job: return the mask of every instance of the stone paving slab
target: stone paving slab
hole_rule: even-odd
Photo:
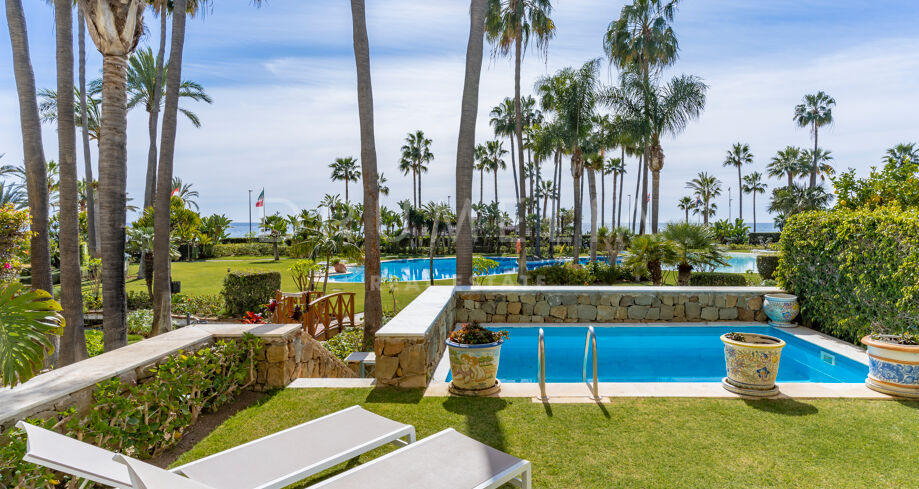
[[[376,338],[387,337],[419,337],[423,338],[446,307],[451,304],[454,286],[430,286],[401,311],[376,333]]]

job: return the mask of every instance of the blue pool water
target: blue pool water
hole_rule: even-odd
[[[381,262],[382,279],[394,276],[403,281],[417,281],[430,280],[430,263],[428,259],[418,258],[414,259],[390,260]],[[756,271],[755,255],[749,254],[733,254],[728,257],[728,265],[714,270],[720,272],[743,273],[749,270]],[[451,279],[456,277],[456,259],[452,257],[434,258],[434,279]],[[349,267],[349,272],[340,275],[330,276],[329,280],[337,282],[364,282],[364,271],[363,267]],[[517,273],[517,262],[515,257],[488,257],[498,262],[499,266],[492,274]],[[547,260],[528,261],[527,266],[529,270],[561,262],[564,260]],[[583,265],[589,262],[587,258],[582,257],[580,261]]]
[[[598,377],[600,382],[720,382],[725,375],[724,353],[720,335],[731,331],[756,332],[782,338],[786,343],[781,358],[777,382],[862,383],[867,375],[867,366],[799,339],[779,329],[766,326],[700,327],[662,327],[596,327],[598,360]],[[581,327],[544,326],[546,350],[546,382],[581,382],[587,328]],[[538,382],[538,327],[509,327],[510,337],[502,347],[497,378],[505,383]],[[588,377],[592,369],[592,357],[588,365]]]

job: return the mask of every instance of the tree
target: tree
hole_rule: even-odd
[[[690,189],[702,202],[701,206],[697,206],[697,213],[701,213],[703,217],[703,221],[705,225],[709,225],[709,218],[714,215],[716,208],[711,200],[721,194],[721,181],[715,177],[705,172],[700,172],[697,177],[686,184],[686,188]]]
[[[757,227],[756,210],[756,193],[764,193],[768,185],[762,181],[762,175],[758,172],[753,172],[743,177],[743,184],[741,188],[743,193],[751,193],[753,197],[753,232],[756,232]]]
[[[461,104],[461,114],[457,145],[456,172],[456,206],[457,212],[456,253],[457,285],[471,285],[473,273],[472,266],[472,182],[474,162],[476,116],[478,107],[479,89],[483,52],[486,0],[470,0],[470,30],[467,44],[463,94]]]
[[[612,205],[611,212],[611,219],[613,228],[618,227],[619,224],[616,217],[617,202],[621,199],[619,188],[620,182],[625,172],[625,167],[622,158],[609,158],[605,167],[605,172],[613,176],[612,189],[613,191],[611,201]]]
[[[607,257],[609,265],[615,265],[618,260],[618,256],[621,251],[629,246],[632,238],[632,234],[627,227],[618,227],[610,230],[604,226],[598,230],[598,238],[607,250]]]
[[[325,271],[322,291],[325,296],[327,285],[332,256],[339,256],[345,258],[358,258],[361,254],[360,248],[353,242],[353,238],[349,230],[338,220],[330,218],[324,221],[318,229],[308,237],[305,242],[310,251],[310,259],[324,258],[325,264]],[[365,284],[371,283],[371,280],[365,280]]]
[[[801,149],[793,146],[788,146],[783,150],[778,151],[767,166],[767,174],[771,177],[781,178],[783,176],[787,177],[787,185],[792,186],[794,178],[807,174],[808,168],[808,163],[803,159]]]
[[[832,201],[833,195],[827,193],[823,186],[807,187],[803,185],[793,184],[789,186],[773,189],[772,201],[768,209],[771,212],[777,214],[775,221],[779,229],[783,228],[788,218],[797,213],[808,211],[825,209]]]
[[[834,158],[829,150],[825,150],[821,148],[817,148],[816,152],[811,150],[807,150],[802,153],[802,161],[807,162],[813,162],[812,164],[816,165],[814,170],[823,182],[827,176],[833,176],[835,173],[835,169],[829,164]]]
[[[820,127],[829,125],[833,122],[832,109],[836,104],[835,100],[824,92],[820,91],[815,94],[809,94],[804,96],[801,103],[795,107],[793,120],[801,127],[810,127],[811,132],[814,140],[814,152],[810,155],[813,157],[810,175],[810,187],[816,186],[816,179],[818,171],[817,151],[818,147],[818,132]]]
[[[474,155],[474,169],[480,172],[480,195],[479,204],[483,204],[484,183],[484,173],[487,168],[488,170],[487,149],[486,145],[479,144],[475,146]]]
[[[86,74],[85,33],[86,26],[83,8],[77,0],[78,8],[78,16],[79,76],[79,108],[80,112],[78,125],[82,128],[81,135],[85,175],[84,179],[90,183],[86,189],[87,211],[87,242],[90,256],[97,259],[100,255],[100,249],[97,231],[98,223],[95,213],[95,190],[91,184],[94,181],[90,147],[89,114],[87,96]],[[101,117],[96,103],[96,127],[98,128]]]
[[[147,269],[152,272],[153,266],[154,230],[153,226],[143,226],[136,224],[126,230],[126,252],[140,255],[141,259],[146,261]],[[144,277],[151,303],[154,299],[153,284],[153,273],[147,273]]]
[[[328,166],[332,169],[331,178],[334,181],[343,181],[345,184],[345,203],[349,202],[349,182],[358,182],[360,174],[357,167],[357,161],[351,156],[336,158],[334,162]]]
[[[520,200],[519,194],[520,188],[517,172],[517,159],[515,138],[516,134],[516,113],[513,99],[507,96],[503,101],[492,109],[490,123],[494,130],[495,136],[502,137],[507,137],[510,142],[511,167],[512,171],[514,192],[516,201]]]
[[[196,200],[200,195],[196,190],[192,190],[192,183],[185,184],[180,177],[173,177],[171,185],[170,194],[172,196],[178,197],[182,204],[189,208],[194,207],[197,212],[199,208]]]
[[[754,156],[751,152],[748,144],[739,142],[734,144],[730,150],[728,150],[723,163],[723,167],[734,167],[737,169],[738,181],[738,189],[742,189],[743,185],[742,168],[743,164],[752,164]],[[738,216],[743,220],[743,207],[742,200],[743,192],[738,192],[739,211]]]
[[[672,243],[674,252],[672,264],[676,265],[678,272],[678,285],[684,286],[689,285],[690,275],[693,269],[701,266],[712,267],[726,264],[723,253],[714,235],[708,226],[686,223],[669,223],[661,234],[664,238]]]
[[[688,196],[684,196],[679,200],[678,204],[678,208],[685,212],[685,222],[688,223],[689,221],[689,212],[696,208],[695,202],[697,202],[693,198]]]
[[[380,172],[378,175],[377,185],[379,194],[383,195],[388,196],[390,192],[390,188],[385,183],[389,180],[385,177],[383,172]]]
[[[434,286],[434,258],[436,247],[443,229],[447,228],[448,224],[455,218],[449,206],[443,203],[430,202],[424,206],[423,211],[425,218],[431,222],[430,234],[429,259],[430,266],[429,273],[430,284]]]
[[[60,182],[59,186],[60,227],[58,235],[60,258],[61,301],[65,320],[68,327],[61,337],[57,365],[64,366],[88,358],[84,333],[82,289],[82,278],[80,264],[80,248],[79,215],[77,189],[76,138],[74,106],[74,65],[72,0],[54,0],[55,19],[57,80],[57,92],[61,94],[57,118]]]
[[[909,143],[900,143],[886,151],[882,161],[886,163],[888,160],[893,159],[899,165],[904,165],[910,163],[919,163],[919,150],[916,146],[916,143],[911,142]]]
[[[507,153],[501,141],[496,139],[486,143],[483,162],[486,171],[494,173],[494,185],[495,197],[494,201],[497,205],[499,201],[497,179],[498,171],[503,170],[507,168],[506,162],[503,158]]]
[[[654,285],[662,285],[662,264],[675,262],[676,252],[673,243],[660,234],[651,235],[640,235],[632,238],[629,249],[629,253],[624,260],[623,264],[637,276],[641,276],[647,271]]]
[[[555,32],[555,26],[549,15],[552,9],[551,0],[488,0],[485,25],[486,36],[494,48],[493,55],[508,56],[514,48],[515,85],[514,104],[516,148],[516,157],[519,170],[519,192],[517,197],[518,223],[518,236],[521,242],[518,258],[518,283],[526,284],[526,187],[524,179],[523,136],[523,114],[521,106],[521,61],[531,36],[535,38],[537,49],[544,53]]]
[[[21,0],[6,0],[6,13],[12,49],[13,66],[18,98],[25,170],[27,174],[26,189],[32,221],[31,226],[32,234],[30,246],[30,256],[32,279],[31,285],[33,289],[49,292],[53,290],[51,270],[49,231],[49,205],[46,161],[44,156],[34,74],[32,70],[26,25]]]
[[[426,164],[433,160],[434,156],[430,150],[432,140],[425,137],[423,131],[418,130],[413,133],[409,133],[405,140],[405,144],[401,147],[403,161],[407,162],[410,166],[413,176],[413,185],[415,182],[415,177],[417,177],[417,194],[414,206],[421,207],[421,174],[428,171]]]
[[[543,219],[546,220],[548,202],[549,198],[555,195],[556,191],[555,186],[551,180],[542,180],[536,190],[536,198],[543,198],[542,213]]]
[[[280,258],[278,245],[283,240],[287,233],[288,229],[288,221],[278,213],[266,217],[261,224],[261,228],[265,231],[268,232],[272,240],[274,257],[274,261],[279,261]]]

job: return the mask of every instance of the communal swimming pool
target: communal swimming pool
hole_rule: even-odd
[[[731,331],[754,332],[779,337],[785,341],[778,374],[777,382],[863,383],[869,368],[865,365],[801,339],[780,329],[767,326],[735,326],[725,327],[703,326],[595,326],[597,340],[598,382],[720,382],[725,375],[724,352],[720,336]],[[581,382],[587,327],[545,324],[546,383],[568,383]],[[538,382],[538,327],[500,327],[509,331],[510,337],[502,346],[497,379],[504,383]],[[588,377],[592,375],[589,366]]]
[[[414,259],[387,260],[381,263],[382,278],[396,277],[403,281],[421,281],[430,280],[431,272],[429,259],[418,258]],[[749,271],[756,271],[756,260],[754,254],[729,254],[727,260],[728,264],[715,270],[719,272],[742,273]],[[451,279],[456,277],[456,259],[452,257],[434,258],[434,279]],[[364,270],[362,266],[350,267],[347,273],[329,276],[329,280],[335,282],[364,282]],[[504,274],[517,272],[517,262],[515,257],[488,257],[498,262],[498,268],[491,274]],[[545,266],[571,260],[551,259],[528,261],[526,269],[530,270]],[[581,263],[586,265],[588,258],[581,258]]]

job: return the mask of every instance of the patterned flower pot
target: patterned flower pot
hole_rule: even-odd
[[[780,293],[778,294],[765,294],[765,298],[763,304],[763,308],[770,320],[769,325],[779,327],[790,327],[795,326],[790,322],[797,316],[800,311],[800,307],[797,301],[797,296],[790,294]]]
[[[336,273],[345,273],[347,272],[347,268],[345,264],[340,262],[335,264],[334,263],[333,267]]]
[[[881,339],[874,339],[870,335],[862,338],[861,342],[867,346],[869,361],[869,372],[866,382],[867,386],[876,391],[892,395],[911,398],[919,398],[919,345],[903,345]]]
[[[503,340],[493,343],[473,345],[461,344],[446,340],[448,348],[452,377],[452,386],[460,390],[472,391],[495,388],[500,354],[500,350]]]
[[[778,371],[782,349],[785,345],[784,341],[775,337],[752,333],[740,333],[744,337],[742,341],[728,338],[728,334],[722,335],[720,339],[724,344],[726,371],[726,376],[723,382],[724,387],[730,391],[742,394],[756,396],[770,396],[778,393],[775,383]]]

